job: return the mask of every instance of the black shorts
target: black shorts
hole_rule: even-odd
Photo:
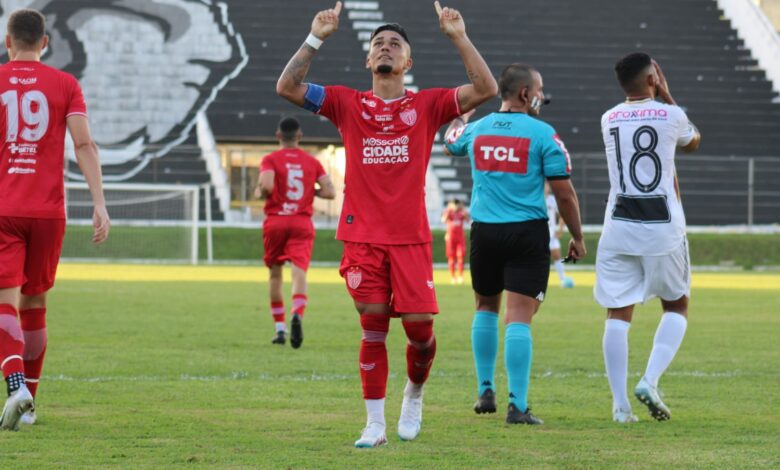
[[[550,270],[549,231],[547,220],[541,219],[522,222],[496,224],[474,222],[471,227],[470,236],[471,241],[470,266],[473,290],[481,296],[494,296],[505,290],[528,296],[542,301],[546,292]]]

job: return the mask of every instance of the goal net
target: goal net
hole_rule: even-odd
[[[93,209],[91,196],[86,183],[65,183],[67,216],[67,229],[61,257],[66,260],[93,261],[117,261],[184,262],[198,264],[198,236],[200,201],[199,193],[201,188],[195,185],[173,185],[104,183],[104,191],[107,208],[111,221],[111,229],[107,242],[97,246],[91,242]]]

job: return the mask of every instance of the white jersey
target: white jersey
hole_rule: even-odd
[[[549,231],[551,239],[554,238],[558,228],[558,209],[557,202],[553,194],[550,194],[545,198],[546,202]]]
[[[648,100],[619,104],[605,113],[601,118],[602,136],[605,144],[609,175],[611,185],[599,247],[614,253],[633,255],[660,255],[672,252],[680,247],[685,236],[685,219],[682,205],[675,192],[675,166],[674,162],[676,147],[688,145],[697,133],[690,123],[684,111],[676,106]]]

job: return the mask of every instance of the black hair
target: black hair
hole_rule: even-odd
[[[31,48],[37,45],[43,38],[45,34],[45,17],[39,11],[32,9],[20,9],[13,11],[9,18],[7,29],[12,39],[23,47],[27,47]]]
[[[280,121],[278,126],[278,130],[281,134],[282,140],[287,142],[296,140],[296,137],[301,128],[299,121],[293,117],[285,117]]]
[[[619,60],[615,65],[615,70],[617,79],[621,86],[626,91],[636,91],[637,85],[636,80],[647,67],[652,65],[652,59],[648,54],[641,52],[636,52],[627,55]]]
[[[501,74],[498,82],[499,86],[500,95],[502,99],[507,99],[515,95],[519,89],[525,86],[530,87],[533,83],[533,73],[536,69],[527,64],[513,63],[504,68]]]
[[[376,28],[371,35],[370,40],[371,42],[376,35],[383,31],[392,31],[397,33],[411,46],[410,42],[406,33],[404,29],[400,24],[396,23],[387,23]]]

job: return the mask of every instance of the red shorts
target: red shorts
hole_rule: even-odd
[[[391,245],[344,242],[344,251],[339,271],[346,282],[349,293],[355,301],[366,303],[391,304],[393,313],[439,313],[433,282],[432,252],[430,243],[407,245]]]
[[[266,266],[279,265],[287,261],[291,261],[296,266],[304,270],[308,269],[310,263],[315,234],[314,228],[310,216],[267,216],[263,224],[264,261]]]
[[[0,216],[0,288],[22,287],[22,294],[30,296],[46,292],[53,287],[65,232],[65,220]]]
[[[454,235],[447,234],[445,237],[445,253],[447,258],[463,258],[465,253],[465,237],[462,235]]]

